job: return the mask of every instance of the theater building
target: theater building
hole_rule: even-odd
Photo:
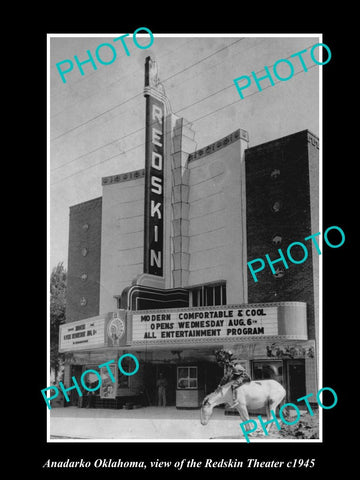
[[[60,351],[65,353],[66,363],[64,384],[70,387],[72,375],[79,379],[82,372],[130,352],[139,359],[140,369],[134,376],[123,376],[114,365],[115,384],[111,382],[105,368],[101,369],[103,382],[94,399],[94,407],[118,408],[126,404],[157,405],[156,382],[161,371],[167,380],[167,403],[178,408],[197,408],[205,395],[215,390],[224,370],[216,363],[214,351],[223,348],[233,351],[241,360],[253,379],[275,378],[286,387],[288,401],[294,401],[301,396],[318,391],[319,311],[319,258],[311,243],[308,247],[309,257],[301,264],[290,263],[287,270],[281,262],[274,263],[275,275],[268,267],[258,274],[258,282],[254,282],[246,262],[269,254],[271,260],[279,258],[278,250],[319,231],[319,170],[318,139],[306,130],[250,148],[248,131],[240,128],[198,150],[191,125],[171,112],[163,89],[158,79],[155,63],[148,57],[145,64],[146,144],[144,169],[102,177],[102,196],[71,207],[70,218],[66,323],[60,327]],[[293,249],[293,257],[304,254]],[[72,402],[79,401],[76,391]]]

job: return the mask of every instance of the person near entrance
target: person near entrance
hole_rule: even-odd
[[[233,406],[237,403],[237,398],[236,391],[238,387],[247,382],[251,382],[251,378],[242,365],[241,366],[240,360],[233,356],[233,354],[230,350],[229,352],[222,350],[224,351],[217,351],[216,355],[218,363],[225,365],[226,371],[224,375],[219,384],[219,387],[228,383],[232,383],[231,388],[232,388]]]
[[[162,406],[165,407],[166,405],[166,391],[168,384],[168,383],[162,372],[160,372],[159,377],[156,384],[157,388],[158,402],[158,406]]]

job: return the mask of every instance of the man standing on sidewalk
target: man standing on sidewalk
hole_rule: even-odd
[[[158,400],[158,406],[166,406],[166,389],[168,385],[168,383],[162,372],[160,372],[159,377],[156,384],[157,388]]]

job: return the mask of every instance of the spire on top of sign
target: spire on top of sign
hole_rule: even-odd
[[[149,56],[145,58],[145,75],[144,96],[151,95],[160,100],[164,102],[168,114],[172,112],[171,106],[163,85],[160,81],[158,71],[158,67],[157,62]]]

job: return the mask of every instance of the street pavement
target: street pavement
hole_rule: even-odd
[[[131,410],[93,409],[87,408],[67,407],[65,408],[53,408],[50,412],[50,440],[63,439],[82,439],[124,441],[122,440],[139,441],[200,441],[205,440],[230,441],[245,441],[240,426],[241,418],[237,415],[224,415],[224,408],[215,408],[212,417],[206,427],[200,424],[200,410],[179,410],[174,407],[145,407]]]

